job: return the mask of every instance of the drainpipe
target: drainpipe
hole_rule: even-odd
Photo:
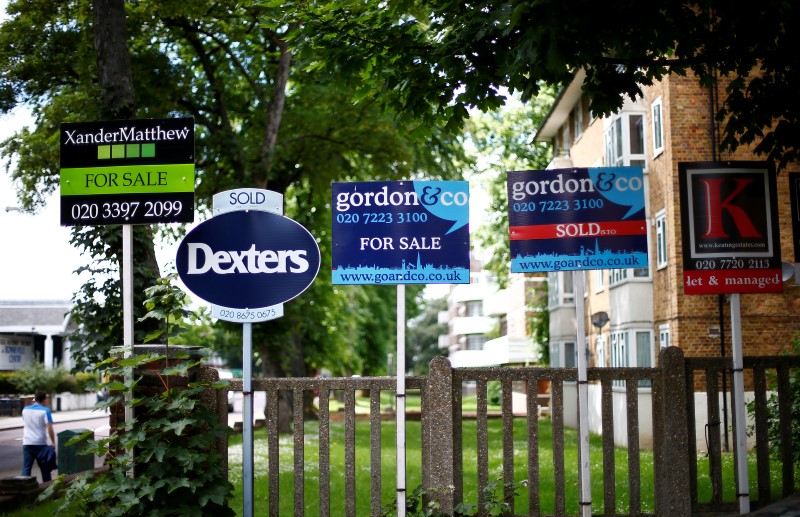
[[[716,111],[715,107],[716,101],[715,91],[716,87],[716,80],[709,87],[710,128],[709,132],[710,134],[712,157],[712,161],[717,161],[717,142],[716,133],[717,129],[715,119]],[[722,369],[722,400],[723,422],[724,451],[729,453],[728,413],[727,408],[727,377],[726,370]],[[718,313],[720,333],[720,348],[721,358],[725,357],[724,307],[724,294],[718,294]]]

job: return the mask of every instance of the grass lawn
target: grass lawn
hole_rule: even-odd
[[[304,455],[305,471],[303,504],[307,516],[318,516],[319,495],[318,448],[318,422],[307,422],[305,426]],[[344,423],[330,422],[331,515],[344,515]],[[554,514],[554,490],[551,427],[549,420],[539,420],[540,510],[543,514]],[[366,515],[370,507],[369,422],[357,422],[356,429],[356,505],[358,515]],[[382,505],[389,504],[395,498],[395,426],[393,422],[383,422],[381,428],[382,452],[381,457]],[[467,503],[477,503],[477,442],[475,421],[466,420],[463,424],[464,497]],[[267,443],[265,430],[255,429],[255,515],[266,515],[268,510]],[[284,436],[280,442],[280,516],[294,515],[293,486],[293,436]],[[578,437],[576,431],[567,428],[565,440],[566,512],[571,515],[578,515],[578,470],[577,451]],[[421,483],[420,422],[407,422],[407,489],[409,494]],[[591,436],[592,514],[603,514],[602,447],[600,436]],[[229,455],[231,480],[236,488],[231,504],[238,514],[242,515],[242,499],[241,434],[231,437]],[[490,481],[502,479],[502,433],[500,419],[489,419],[489,446]],[[616,479],[616,514],[626,514],[628,508],[627,449],[618,448],[615,453]],[[517,418],[514,422],[515,462],[515,480],[527,479],[527,425],[525,419]],[[652,451],[641,451],[641,496],[643,512],[654,512]],[[7,513],[0,509],[0,517],[52,517],[58,503],[47,503]],[[735,485],[732,454],[723,454],[723,488],[725,501],[735,501]],[[706,459],[698,460],[698,482],[701,502],[711,501],[711,487]],[[771,464],[773,499],[780,499],[780,464]],[[521,488],[515,501],[515,514],[526,514],[528,508],[527,489]],[[757,497],[755,455],[750,453],[750,492],[753,499]]]
[[[304,454],[305,473],[304,488],[304,507],[307,516],[318,516],[319,488],[317,422],[308,422],[305,427]],[[369,422],[359,422],[356,426],[356,506],[359,516],[368,512],[370,507]],[[540,490],[541,513],[554,513],[554,487],[550,420],[541,420],[539,426],[540,445],[539,454],[541,479]],[[344,514],[344,478],[341,473],[344,463],[344,425],[333,421],[330,426],[331,470],[339,469],[331,478],[331,515]],[[467,503],[477,503],[477,450],[476,425],[474,421],[465,421],[463,432],[464,496]],[[293,515],[294,500],[293,493],[293,438],[289,436],[280,439],[280,515]],[[385,506],[395,498],[395,480],[394,423],[385,421],[382,425],[382,501]],[[268,510],[267,446],[265,432],[257,429],[255,443],[255,514],[263,514]],[[567,430],[565,458],[567,513],[578,514],[577,432]],[[420,422],[407,422],[407,489],[409,494],[421,483]],[[500,419],[490,419],[489,424],[489,442],[490,480],[502,479],[502,432]],[[601,441],[599,437],[592,437],[592,459],[593,513],[603,513],[603,503]],[[515,453],[515,477],[518,482],[527,479],[526,420],[517,418],[514,425]],[[624,514],[628,506],[627,449],[617,449],[615,458],[617,474],[617,511]],[[643,512],[653,512],[653,485],[652,452],[643,450],[641,458]],[[230,464],[231,479],[237,487],[234,506],[241,515],[241,437],[236,437],[231,441]],[[526,514],[528,506],[527,489],[519,489],[515,504],[515,514]]]

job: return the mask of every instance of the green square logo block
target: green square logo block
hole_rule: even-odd
[[[111,147],[112,158],[116,159],[120,159],[125,157],[125,145],[123,144],[116,144],[111,146],[112,148]]]
[[[156,156],[155,149],[155,143],[146,143],[141,145],[141,158],[152,158]]]
[[[140,144],[126,144],[126,158],[140,158]]]
[[[109,145],[99,145],[97,148],[97,156],[98,160],[109,159],[110,159],[111,155],[111,149]]]

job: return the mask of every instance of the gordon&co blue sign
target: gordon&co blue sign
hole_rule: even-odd
[[[647,267],[647,227],[645,215],[644,181],[642,167],[603,167],[521,171],[509,172],[507,181],[509,204],[509,237],[513,272],[634,268]]]
[[[363,182],[333,183],[332,220],[332,280],[334,284],[430,284],[437,283],[456,284],[469,282],[469,184],[465,181],[377,181]]]

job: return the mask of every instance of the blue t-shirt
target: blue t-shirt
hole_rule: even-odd
[[[25,407],[22,412],[22,417],[24,422],[23,445],[47,445],[47,423],[52,424],[52,414],[49,408],[37,403]]]

